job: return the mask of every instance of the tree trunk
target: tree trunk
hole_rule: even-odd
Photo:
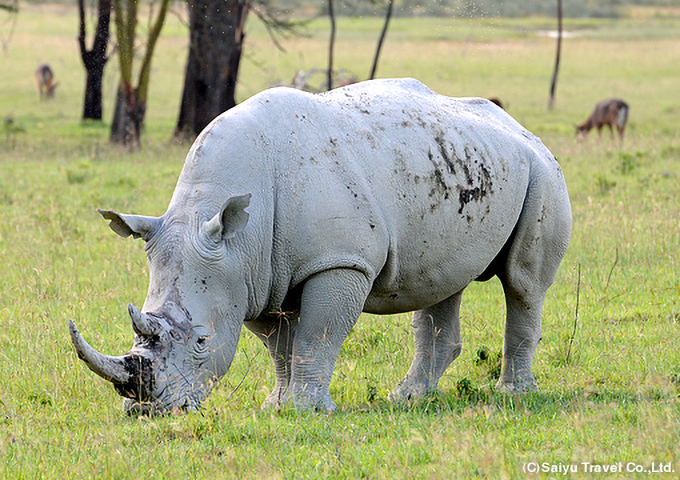
[[[110,142],[129,148],[136,148],[140,146],[139,126],[134,123],[137,101],[135,89],[132,84],[135,33],[137,22],[137,0],[115,0],[113,3],[115,15],[116,35],[118,50],[120,77],[110,134]]]
[[[98,21],[91,51],[87,49],[85,40],[86,35],[85,26],[85,13],[84,0],[78,0],[80,19],[80,28],[78,40],[82,60],[86,70],[86,84],[83,111],[83,120],[102,120],[102,90],[104,67],[108,60],[106,53],[108,44],[111,6],[111,0],[98,0]]]
[[[110,142],[134,149],[140,146],[141,133],[145,112],[145,105],[141,104],[138,99],[138,92],[128,82],[121,82],[118,88],[114,113],[110,135]]]
[[[235,92],[244,38],[244,29],[248,11],[248,3],[243,0],[229,0],[217,2],[208,0],[188,0],[190,27],[190,44],[180,111],[175,136],[179,138],[193,138],[201,131],[218,115],[236,105]]]
[[[148,31],[145,50],[141,63],[137,88],[132,85],[133,63],[135,56],[135,48],[138,0],[113,0],[120,72],[120,78],[113,120],[111,126],[110,141],[129,148],[139,148],[144,123],[153,54],[163,26],[170,0],[161,0],[159,9],[151,26]]]

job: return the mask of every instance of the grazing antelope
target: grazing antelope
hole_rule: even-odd
[[[54,74],[49,64],[42,64],[36,69],[35,76],[36,81],[39,91],[41,100],[52,98],[54,95],[55,90],[58,85],[58,82],[54,82]]]
[[[630,108],[628,104],[622,100],[614,98],[602,101],[596,105],[592,113],[584,123],[576,126],[578,139],[583,139],[592,128],[597,128],[599,136],[601,137],[601,131],[604,126],[608,126],[610,130],[610,134],[613,139],[613,127],[616,126],[620,138],[623,141],[624,131]]]

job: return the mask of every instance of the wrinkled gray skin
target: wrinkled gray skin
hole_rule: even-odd
[[[380,314],[414,311],[415,358],[408,372],[389,397],[395,402],[416,398],[436,389],[441,375],[461,351],[459,312],[462,292],[470,282],[499,276],[505,292],[507,310],[502,373],[497,388],[515,393],[537,388],[531,364],[541,333],[542,303],[567,248],[571,227],[571,211],[564,178],[556,160],[543,144],[498,107],[482,99],[453,99],[437,95],[413,79],[364,82],[316,96],[283,87],[265,91],[215,119],[198,138],[189,153],[167,212],[160,219],[100,211],[117,234],[145,239],[151,281],[142,311],[128,307],[135,333],[133,349],[121,357],[109,357],[92,350],[71,322],[71,335],[79,355],[96,373],[112,382],[130,411],[163,413],[173,409],[197,410],[213,385],[230,367],[243,324],[262,340],[268,349],[276,371],[276,385],[264,403],[265,407],[289,403],[299,408],[335,409],[328,389],[340,348],[362,311]]]

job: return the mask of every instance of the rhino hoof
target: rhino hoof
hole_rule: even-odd
[[[505,382],[500,379],[496,385],[496,390],[502,393],[511,394],[524,394],[538,391],[538,387],[536,382],[533,378],[531,379],[519,379],[513,382]]]
[[[429,395],[441,393],[438,387],[429,387],[428,385],[404,380],[388,395],[388,400],[393,403],[408,403],[428,396]]]

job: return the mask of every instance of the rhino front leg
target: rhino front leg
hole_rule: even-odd
[[[398,402],[422,397],[431,391],[437,390],[439,380],[452,361],[459,356],[462,350],[462,344],[460,332],[459,312],[461,303],[462,291],[435,305],[425,309],[414,312],[412,322],[415,341],[415,355],[412,364],[405,377],[390,395],[388,399]]]
[[[361,312],[370,288],[370,283],[365,274],[354,269],[335,269],[321,272],[308,279],[302,289],[300,319],[294,340],[292,356],[291,377],[286,399],[297,408],[306,409],[311,408],[331,412],[337,407],[330,396],[329,387],[334,368],[343,342],[354,326]]]
[[[255,320],[246,322],[245,326],[253,332],[266,346],[274,364],[276,379],[274,388],[261,405],[263,409],[280,407],[283,402],[290,381],[293,340],[298,322],[298,312],[275,312],[261,316]]]

